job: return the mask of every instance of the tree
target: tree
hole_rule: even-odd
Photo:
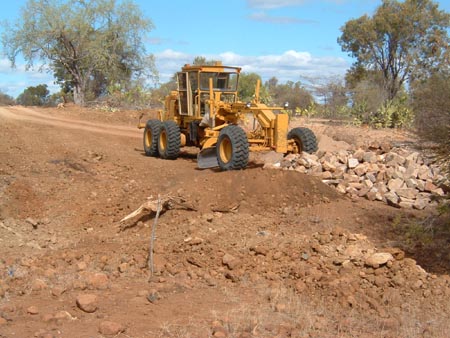
[[[270,96],[275,104],[280,106],[284,105],[285,101],[289,103],[289,107],[295,110],[297,108],[304,109],[310,106],[314,101],[312,96],[302,85],[300,81],[295,82],[291,81],[288,81],[284,84],[278,84],[278,79],[272,76],[265,84],[269,91]]]
[[[396,95],[405,83],[419,76],[425,75],[441,67],[448,67],[450,58],[449,46],[450,42],[447,30],[450,26],[450,15],[439,9],[437,4],[430,0],[406,0],[402,2],[394,0],[384,0],[372,17],[365,15],[359,18],[350,20],[341,28],[342,35],[337,39],[343,50],[357,59],[350,72],[357,72],[355,78],[361,78],[365,71],[370,72],[379,72],[382,76],[382,87],[386,94],[386,100],[393,100]]]
[[[262,84],[261,78],[258,74],[254,73],[248,73],[242,72],[239,77],[238,92],[238,96],[241,101],[251,101],[255,98],[255,94],[256,86],[258,79],[260,82],[260,87],[259,96],[260,102],[267,104],[271,102],[272,100],[266,86]]]
[[[212,60],[207,60],[206,57],[200,56],[196,56],[193,61],[193,65],[199,66],[208,65],[216,65],[214,64],[218,61]]]
[[[41,106],[47,104],[49,96],[49,91],[46,84],[42,84],[37,86],[31,86],[26,88],[23,93],[18,96],[17,101],[19,104],[27,106]]]
[[[143,17],[138,7],[130,0],[125,0],[118,3],[114,0],[28,0],[22,11],[22,17],[12,26],[8,25],[2,36],[2,40],[6,53],[13,65],[19,52],[23,55],[29,68],[38,60],[49,66],[60,83],[67,85],[72,89],[75,103],[84,106],[86,94],[91,80],[99,80],[97,85],[104,86],[124,81],[130,81],[132,77],[148,74],[155,69],[146,53],[143,43],[144,34],[153,28],[152,21]]]

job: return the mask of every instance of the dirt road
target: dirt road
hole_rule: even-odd
[[[398,249],[401,239],[391,228],[400,220],[425,216],[418,212],[400,211],[380,203],[347,200],[316,178],[289,171],[263,170],[261,162],[253,160],[247,170],[235,172],[197,169],[195,150],[185,150],[176,162],[144,157],[140,130],[135,127],[139,112],[108,113],[71,107],[64,110],[0,106],[0,337],[356,337],[450,337],[449,315],[450,278],[444,273],[435,273],[432,266],[419,267],[411,257],[419,259]],[[161,214],[156,224],[151,215],[123,224],[118,222],[148,199],[168,195],[182,203]],[[151,229],[155,224],[154,275],[150,276],[148,261]],[[381,252],[393,258],[377,265],[367,264],[368,257]]]

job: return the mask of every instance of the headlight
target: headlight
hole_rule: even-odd
[[[289,106],[289,102],[285,102],[284,104],[284,108],[287,109]]]

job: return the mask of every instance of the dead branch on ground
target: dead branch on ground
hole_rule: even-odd
[[[187,210],[197,211],[197,209],[189,203],[182,197],[175,197],[168,195],[158,196],[158,198],[154,200],[153,196],[148,197],[148,200],[131,213],[126,216],[119,221],[121,231],[134,226],[138,222],[136,221],[145,215],[153,216],[151,215],[158,213],[158,209],[160,213],[162,213],[170,209],[181,208]],[[131,219],[135,220],[130,224],[126,224],[124,223]],[[160,204],[160,208],[158,208],[159,202]]]

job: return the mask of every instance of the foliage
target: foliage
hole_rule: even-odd
[[[143,35],[153,28],[151,21],[143,17],[138,7],[130,0],[118,2],[114,0],[28,0],[18,21],[12,26],[7,26],[1,38],[7,55],[14,66],[17,54],[21,53],[30,68],[36,60],[46,63],[66,92],[72,89],[75,103],[84,105],[87,91],[91,90],[94,96],[99,95],[108,85],[116,83],[128,83],[134,78],[144,75],[149,76],[154,69],[153,59],[145,54]]]
[[[40,84],[42,85],[28,87],[24,90],[22,94],[19,95],[17,99],[17,103],[27,106],[40,106],[48,104],[49,95],[49,91],[46,84]]]
[[[206,57],[200,56],[196,56],[193,61],[193,65],[201,66],[204,65],[213,65],[218,61],[212,60],[207,60]]]
[[[382,86],[386,94],[386,101],[392,101],[400,90],[405,82],[414,78],[433,71],[441,67],[449,67],[449,38],[447,30],[450,26],[450,15],[439,9],[437,4],[430,0],[406,0],[402,2],[394,0],[384,0],[372,17],[365,15],[359,18],[350,20],[341,28],[342,34],[338,39],[343,51],[347,52],[357,60],[350,71],[356,73],[352,76],[356,79],[365,77],[365,72],[376,72],[381,74]]]
[[[246,101],[252,101],[254,98],[257,81],[261,81],[261,77],[255,73],[246,73],[244,72],[240,74],[239,81],[238,95],[240,100],[245,102]],[[260,85],[260,102],[268,104],[272,100],[267,89],[265,85]]]
[[[411,126],[414,120],[414,114],[412,109],[408,107],[406,94],[391,101],[384,102],[375,112],[368,110],[368,106],[365,100],[358,102],[351,108],[350,113],[353,116],[355,125],[360,125],[365,124],[375,128],[398,128]]]
[[[15,102],[14,98],[0,91],[0,106],[10,105],[14,105],[15,103]]]
[[[307,109],[310,105],[314,103],[313,97],[302,85],[300,81],[295,82],[289,81],[284,84],[278,84],[278,79],[275,77],[273,77],[265,83],[265,87],[267,87],[269,95],[272,99],[274,104],[280,106],[284,105],[285,101],[289,103],[289,107],[295,111],[297,108],[302,109]]]
[[[311,102],[309,106],[305,108],[296,107],[295,110],[295,114],[303,117],[310,118],[317,115],[318,113],[317,104],[316,106],[315,102]]]
[[[450,179],[450,75],[443,72],[439,72],[434,74],[426,80],[415,82],[412,87],[412,102],[416,115],[416,126],[418,133],[423,140],[432,142],[435,146],[433,150],[437,158],[445,167],[446,173]]]
[[[108,95],[105,96],[105,100],[107,101],[107,106],[110,110],[118,108],[136,109],[140,109],[147,108],[155,104],[152,91],[145,87],[145,83],[142,81],[134,81],[126,88],[122,87],[118,84],[112,85],[108,87]]]

